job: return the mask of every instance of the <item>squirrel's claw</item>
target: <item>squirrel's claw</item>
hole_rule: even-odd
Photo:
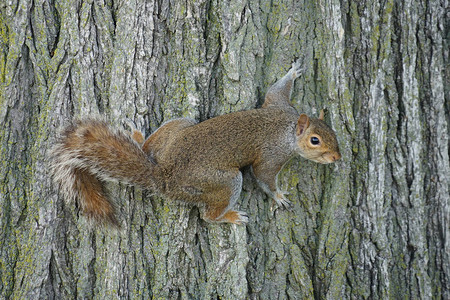
[[[278,206],[283,207],[288,210],[292,210],[293,209],[293,205],[292,204],[285,196],[286,192],[277,192],[274,197],[274,200],[277,202]]]
[[[291,66],[290,72],[292,72],[292,78],[295,79],[299,77],[300,77],[303,72],[303,59],[299,58],[294,62],[292,64],[292,68]]]
[[[249,219],[248,214],[245,212],[241,211],[237,211],[238,217],[238,218],[235,223],[236,224],[240,225],[248,223]]]
[[[208,222],[220,222],[233,223],[238,225],[242,225],[248,223],[249,218],[246,212],[233,210],[228,210],[223,216],[216,219],[210,219],[207,217],[203,216],[203,219]]]
[[[295,79],[299,77],[304,73],[307,71],[308,65],[305,65],[305,62],[309,61],[311,54],[312,53],[308,52],[301,58],[299,58],[294,61],[290,70],[292,73],[292,78]]]

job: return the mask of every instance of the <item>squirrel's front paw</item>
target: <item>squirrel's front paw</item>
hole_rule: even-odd
[[[290,71],[292,75],[292,79],[295,79],[299,77],[307,71],[308,67],[308,65],[304,63],[306,62],[307,64],[310,59],[312,53],[308,52],[301,58],[298,58],[297,60],[293,62]]]
[[[276,192],[274,196],[274,200],[277,202],[278,206],[283,207],[289,210],[292,210],[293,207],[292,204],[285,196],[287,193],[288,192]]]
[[[299,58],[294,62],[292,64],[291,70],[290,70],[292,73],[292,78],[295,79],[299,77],[303,72],[303,60]]]

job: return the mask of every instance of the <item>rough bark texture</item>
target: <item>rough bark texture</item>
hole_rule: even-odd
[[[116,1],[77,1],[37,0],[0,2],[0,133],[1,152],[0,163],[0,299],[113,299],[117,298],[206,299],[450,299],[449,116],[449,1],[329,1]],[[185,115],[199,120],[260,105],[267,87],[285,73],[293,59],[310,50],[309,72],[297,81],[293,97],[297,110],[315,115],[322,107],[327,109],[326,120],[336,130],[344,159],[333,165],[318,165],[299,158],[291,161],[279,178],[294,204],[294,212],[276,209],[246,171],[240,208],[250,214],[248,226],[212,225],[200,220],[197,208],[164,201],[146,192],[119,184],[108,185],[111,195],[119,204],[122,230],[91,227],[73,204],[64,203],[48,175],[48,150],[54,142],[57,130],[74,118],[98,113],[120,127],[124,118],[132,118],[148,135],[164,121]]]

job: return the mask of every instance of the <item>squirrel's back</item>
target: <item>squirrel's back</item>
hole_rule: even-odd
[[[295,151],[295,125],[299,115],[294,111],[272,107],[236,112],[219,116],[180,130],[165,151],[158,159],[163,165],[170,165],[182,161],[191,164],[201,164],[207,162],[216,166],[233,163],[239,168],[251,164],[257,157],[259,151],[265,147],[269,147],[269,139],[272,145],[284,144],[284,148],[277,150],[284,151],[286,155]]]

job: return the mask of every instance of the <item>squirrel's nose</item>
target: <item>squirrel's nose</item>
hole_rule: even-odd
[[[341,154],[340,153],[336,153],[332,155],[332,160],[335,161],[339,160],[341,158]]]
[[[340,159],[341,158],[341,154],[338,152],[328,152],[322,157],[324,157],[326,162],[324,163],[332,163]]]

